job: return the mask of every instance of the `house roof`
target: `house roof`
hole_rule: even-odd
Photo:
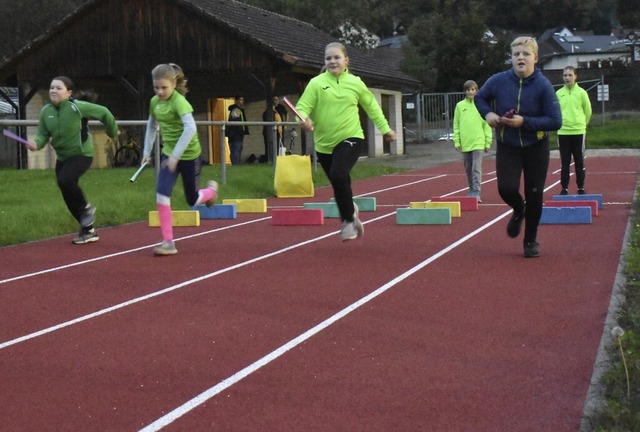
[[[335,42],[336,38],[316,28],[308,23],[233,0],[174,0],[178,3],[193,7],[217,22],[222,26],[226,26],[260,45],[294,66],[318,70],[324,65],[323,50],[328,43]],[[399,62],[390,63],[381,60],[388,57],[384,54],[379,55],[375,50],[363,50],[348,46],[350,66],[354,73],[365,76],[394,78],[401,81],[412,82],[417,85],[418,81],[400,71]]]
[[[546,30],[538,40],[541,58],[577,53],[581,54],[616,53],[626,52],[630,49],[625,45],[626,40],[617,37],[612,35],[595,35],[582,32],[572,32],[563,27]]]
[[[324,64],[323,51],[325,45],[337,39],[308,23],[233,0],[163,0],[188,9],[213,22],[218,26],[257,46],[264,51],[300,70],[319,71]],[[374,50],[362,50],[348,46],[351,70],[365,79],[369,78],[389,82],[395,82],[404,87],[417,87],[420,82],[400,71],[400,61],[397,55],[393,56],[393,61],[389,61],[388,53],[378,53]],[[90,0],[85,3],[22,49],[0,66],[0,70],[17,61],[24,54],[64,29],[66,23],[106,0]]]

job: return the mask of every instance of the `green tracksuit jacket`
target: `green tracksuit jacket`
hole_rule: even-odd
[[[38,149],[43,148],[49,141],[54,149],[58,160],[63,161],[74,156],[81,156],[93,157],[94,151],[91,136],[83,143],[81,139],[82,119],[84,118],[101,121],[105,126],[107,135],[112,138],[117,137],[118,130],[115,118],[108,109],[103,106],[84,101],[74,100],[65,100],[58,105],[48,104],[42,108],[35,140]]]

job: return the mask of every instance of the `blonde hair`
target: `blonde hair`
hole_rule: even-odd
[[[177,64],[171,63],[166,63],[155,66],[151,73],[154,81],[165,79],[175,83],[176,89],[180,94],[184,95],[188,92],[187,85],[187,80],[181,68]]]
[[[538,56],[538,45],[535,39],[535,38],[528,36],[520,36],[515,39],[511,44],[511,48],[521,45],[527,46],[527,47],[531,48],[536,57]]]
[[[341,50],[345,57],[345,62],[346,68],[344,69],[348,69],[349,63],[349,59],[345,45],[339,42],[332,42],[328,44],[327,44],[325,48],[325,54],[327,50],[332,48],[336,48]],[[324,73],[326,69],[326,65],[323,65],[320,71],[320,73]]]

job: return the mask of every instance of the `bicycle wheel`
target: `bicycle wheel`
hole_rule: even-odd
[[[115,167],[130,167],[138,165],[140,156],[138,150],[134,148],[125,146],[120,148],[116,151],[115,158]]]

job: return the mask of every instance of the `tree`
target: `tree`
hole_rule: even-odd
[[[481,83],[495,72],[506,68],[509,57],[509,49],[510,35],[505,32],[491,33],[485,24],[486,20],[483,2],[473,0],[464,2],[452,0],[444,0],[435,13],[422,17],[414,22],[409,32],[410,47],[405,49],[406,59],[404,66],[406,72],[416,76],[425,86],[428,91],[460,91],[465,80],[472,79]]]

